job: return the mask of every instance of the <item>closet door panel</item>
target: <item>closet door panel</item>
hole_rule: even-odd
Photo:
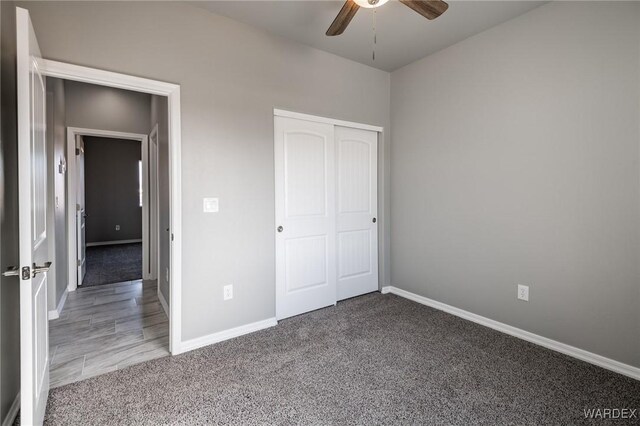
[[[332,125],[280,117],[275,117],[276,246],[276,318],[282,319],[334,304],[336,300],[336,265],[335,248],[336,244],[335,161],[335,144],[334,129]]]
[[[377,193],[377,132],[336,126],[335,132],[337,159],[337,299],[341,300],[378,290]]]

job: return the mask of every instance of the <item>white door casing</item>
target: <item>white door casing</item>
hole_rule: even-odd
[[[46,163],[46,93],[45,80],[42,74],[42,59],[28,11],[16,7],[17,63],[18,142],[19,193],[19,235],[21,280],[20,287],[21,423],[29,426],[43,423],[49,388],[49,360],[47,306],[47,271],[35,274],[36,266],[44,266],[48,260],[46,217],[47,208]]]
[[[76,138],[76,149],[75,154],[77,169],[77,176],[76,215],[77,237],[77,278],[78,286],[82,286],[84,277],[86,274],[86,217],[85,192],[85,172],[84,149],[84,139],[79,134]]]
[[[84,151],[76,151],[80,146],[84,146],[84,137],[90,136],[95,137],[137,140],[141,142],[141,151],[143,167],[143,206],[142,212],[143,226],[143,275],[148,267],[149,258],[144,256],[148,251],[148,240],[144,239],[148,233],[148,189],[144,187],[149,182],[144,177],[144,172],[147,168],[145,155],[148,151],[148,135],[85,128],[67,127],[67,157],[76,160],[68,162],[67,177],[67,205],[77,207],[68,209],[67,223],[68,241],[69,278],[68,291],[75,291],[81,282],[80,277],[79,261],[85,254],[86,250],[80,250],[80,246],[86,248],[86,241],[83,242],[83,236],[80,232],[82,221],[86,221],[86,214],[80,217],[77,209],[79,204],[83,210],[85,205],[84,172]],[[150,279],[145,275],[143,279]]]
[[[334,125],[324,124],[275,116],[275,150],[276,248],[276,318],[281,319],[335,304],[336,298],[336,259],[334,253],[336,231],[335,210],[335,156]]]
[[[170,318],[170,330],[169,337],[171,353],[175,355],[183,352],[182,335],[182,225],[181,144],[181,106],[180,85],[92,68],[45,59],[45,72],[47,76],[128,90],[132,90],[167,97],[168,104],[169,186],[170,257],[170,292],[169,296]],[[69,267],[70,272],[68,289],[73,292],[77,286],[74,262],[75,256],[70,256]],[[80,129],[68,128],[67,148],[74,140],[68,136],[74,133],[87,133]],[[67,173],[70,182],[75,172],[74,163],[69,161]],[[75,226],[68,228],[70,241],[75,241]],[[68,223],[75,221],[75,214],[68,216]],[[101,136],[100,132],[88,132],[92,135]],[[67,197],[75,196],[68,190]],[[75,201],[68,201],[68,205],[73,205]]]
[[[378,290],[377,176],[377,143],[378,133],[374,131],[336,126],[335,132],[337,163],[337,194],[336,198],[337,208],[337,301]]]

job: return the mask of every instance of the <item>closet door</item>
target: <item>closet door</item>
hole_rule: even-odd
[[[378,290],[378,244],[377,219],[377,132],[335,126],[337,158],[337,299],[341,300]]]
[[[335,164],[335,142],[333,125],[281,117],[275,117],[275,179],[276,211],[276,318],[281,319],[335,304],[336,300],[336,262],[335,249],[336,245]]]

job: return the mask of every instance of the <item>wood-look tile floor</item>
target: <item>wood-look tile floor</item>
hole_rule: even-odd
[[[157,296],[156,282],[138,280],[119,283],[83,288],[69,294],[60,318],[49,322],[50,368],[50,379],[51,387],[57,387],[129,366],[134,364],[169,355],[169,322]]]

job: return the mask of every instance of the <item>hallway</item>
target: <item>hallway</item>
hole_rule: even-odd
[[[145,361],[169,355],[169,322],[157,295],[157,285],[155,281],[145,281],[138,280],[78,289],[76,292],[70,293],[60,318],[49,322],[49,341],[51,365],[50,378],[52,388],[60,386],[112,371]]]

